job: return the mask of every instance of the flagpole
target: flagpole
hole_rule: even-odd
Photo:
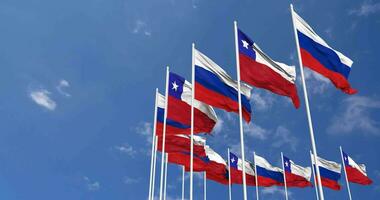
[[[352,200],[352,198],[349,184],[346,170],[345,165],[343,154],[342,148],[340,145],[340,151],[341,155],[342,163],[344,169],[345,177],[347,188],[348,193],[349,195],[349,199]]]
[[[284,162],[284,159],[282,151],[281,154],[281,158],[282,162],[283,174],[285,190],[285,199],[288,200],[287,184],[286,177]]]
[[[152,193],[152,188],[153,170],[154,157],[155,143],[155,134],[156,136],[155,129],[156,124],[157,116],[156,118],[157,112],[157,98],[158,88],[156,88],[155,95],[155,102],[154,113],[154,117],[152,137],[152,143],[151,160],[150,172],[149,189],[149,195],[148,199],[153,200],[151,199]]]
[[[207,173],[205,170],[204,175],[204,200],[208,199],[207,198],[207,184],[206,186],[207,182],[207,178],[206,173]]]
[[[294,20],[294,13],[293,6],[294,5],[290,4],[292,18],[293,26],[294,33],[296,42],[298,56],[299,66],[301,74],[301,77],[303,88],[305,102],[307,115],[309,128],[310,132],[310,137],[312,146],[313,156],[315,161],[317,178],[318,183],[321,183],[320,171],[319,170],[317,159],[317,152],[315,140],[314,135],[312,120],[309,105],[308,95],[307,92],[305,80],[303,69],[303,66],[300,52],[300,48],[298,39],[295,25]],[[323,190],[322,188],[322,184],[318,184],[319,193],[320,197],[321,200],[324,200]]]
[[[235,45],[235,49],[236,65],[237,74],[238,92],[239,114],[240,137],[241,149],[241,154],[243,162],[244,164],[245,158],[244,142],[243,127],[243,118],[242,113],[241,92],[240,73],[240,63],[238,49],[238,40],[237,23],[238,22],[234,21]],[[243,163],[243,170],[242,168],[243,178],[243,192],[244,200],[247,200],[247,189],[246,184],[245,167]]]
[[[232,200],[232,196],[231,185],[231,175],[230,160],[230,150],[228,147],[228,170],[229,184],[229,200]]]
[[[315,170],[313,162],[311,159],[312,168],[311,166],[312,170],[312,171],[314,179],[314,185],[316,186],[314,186],[316,194],[316,196],[317,200],[319,200],[318,190],[317,186],[318,188],[317,183],[317,181],[315,172],[314,168]],[[310,150],[310,157],[312,157],[312,154]]]
[[[166,200],[167,182],[167,174],[168,160],[168,153],[165,153],[165,172],[164,187],[164,200]]]
[[[253,152],[254,154],[254,159],[253,159],[254,161],[255,175],[256,194],[256,200],[259,200],[259,193],[258,188],[259,190],[258,185],[259,187],[258,179],[258,175],[257,171],[256,160],[255,161],[256,156],[255,152]]]
[[[156,169],[156,165],[157,153],[158,137],[159,136],[155,136],[155,144],[154,159],[153,171],[152,186],[151,200],[155,199],[154,198],[155,188],[155,183]],[[154,130],[156,130],[156,127],[154,127]],[[155,131],[154,131],[155,133],[157,132]]]
[[[182,166],[182,200],[184,200],[184,190],[185,176],[185,166]]]
[[[167,111],[168,105],[168,94],[169,76],[169,66],[167,66],[166,73],[165,93],[165,108],[164,113],[163,132],[162,144],[161,161],[161,167],[160,186],[160,191],[159,200],[162,200],[163,198],[162,194],[163,190],[164,171],[165,157],[165,148],[166,130]]]
[[[190,200],[193,200],[193,152],[194,154],[193,145],[194,125],[194,105],[195,83],[195,68],[194,55],[195,45],[196,44],[192,43],[192,78],[191,76],[192,82],[192,89],[191,108],[191,133],[190,156],[190,192],[189,190],[190,196]]]

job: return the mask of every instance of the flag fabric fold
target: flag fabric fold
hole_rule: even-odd
[[[339,185],[339,180],[341,176],[341,164],[331,161],[329,161],[319,157],[317,157],[318,167],[319,165],[319,170],[321,178],[322,186],[329,188],[333,190],[340,190],[341,188],[340,183]],[[313,155],[311,153],[311,158],[313,165],[314,169],[316,169]]]
[[[238,113],[239,111],[237,81],[233,80],[224,70],[213,61],[205,55],[199,51],[195,49],[194,51],[195,67],[195,98],[200,101],[212,106],[225,110],[229,112],[233,112]],[[250,92],[251,88],[247,84],[242,84],[241,91],[242,109],[244,118],[248,123],[251,119]]]
[[[265,158],[255,155],[254,158],[255,166],[256,164],[257,178],[258,186],[268,187],[275,186],[284,186],[284,182],[283,173],[282,169],[272,166]]]
[[[312,186],[311,181],[310,183],[311,175],[311,168],[309,167],[303,167],[296,164],[291,160],[285,156],[283,156],[284,165],[285,175],[287,186],[288,187],[305,187]]]
[[[205,148],[206,154],[209,160],[209,162],[206,167],[206,178],[225,185],[228,185],[228,174],[226,161],[217,153],[211,148],[209,146],[205,146]]]
[[[351,59],[344,55],[340,52],[332,48],[314,31],[310,25],[295,12],[293,10],[293,22],[296,28],[297,35],[299,43],[300,52],[303,65],[309,68],[327,78],[339,89],[348,94],[353,94],[357,93],[357,90],[352,88],[348,80],[349,73],[350,73],[353,62]]]
[[[297,91],[296,84],[295,86],[296,74],[295,67],[284,64],[273,60],[260,49],[257,44],[252,41],[249,37],[240,30],[238,30],[238,44],[240,64],[240,68],[241,80],[251,85],[256,87],[265,89],[279,95],[286,96],[290,97],[295,107],[299,109],[300,103]]]
[[[165,143],[165,152],[168,153],[177,153],[181,152],[185,153],[190,151],[191,140],[189,135],[185,135],[179,134],[181,135],[170,135],[166,136]],[[194,143],[193,142],[194,153],[201,157],[205,157],[206,156],[205,147],[205,139],[199,136],[194,135],[193,137]],[[162,151],[162,137],[158,137],[158,143],[157,147],[158,151]]]
[[[344,166],[346,171],[347,177],[349,182],[356,183],[362,185],[368,185],[372,184],[372,181],[368,176],[366,172],[366,166],[363,164],[358,164],[349,156],[345,152],[341,152],[343,153]]]
[[[230,169],[231,179],[231,183],[236,184],[243,184],[243,176],[242,178],[243,172],[242,173],[243,167],[243,161],[234,154],[230,152]],[[255,177],[255,173],[253,164],[247,161],[245,161],[244,164],[246,175],[246,184],[251,186],[255,186],[256,184]]]

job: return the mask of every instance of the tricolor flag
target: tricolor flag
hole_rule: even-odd
[[[173,120],[182,124],[189,125],[191,124],[191,101],[192,97],[191,84],[182,77],[174,73],[170,72],[169,75],[168,91],[169,95],[168,100],[168,111],[167,118]],[[217,120],[217,117],[212,107],[194,99],[194,133],[210,133],[215,125]],[[187,130],[188,131],[182,134],[190,134],[190,125]],[[175,134],[179,134],[178,132]]]
[[[199,51],[195,49],[194,51],[195,67],[195,98],[198,100],[215,107],[226,110],[225,111],[239,113],[238,98],[238,91],[237,82],[230,77],[224,70],[209,58],[203,54]],[[247,85],[243,84],[242,83],[241,88],[242,111],[244,119],[249,122],[251,118],[250,93],[251,88]]]
[[[238,30],[238,44],[240,64],[240,68],[241,80],[253,86],[260,88],[266,89],[276,94],[290,97],[295,107],[299,108],[300,104],[299,97],[298,97],[296,85],[295,86],[296,74],[295,67],[284,64],[273,60],[260,49],[257,44],[252,41],[249,37],[240,30]]]
[[[168,153],[189,152],[190,152],[190,150],[191,140],[189,135],[185,135],[179,134],[181,135],[170,135],[166,136],[165,141],[165,152]],[[205,139],[199,136],[194,135],[193,138],[193,143],[194,153],[202,157],[206,156],[205,147]],[[158,151],[162,151],[162,137],[158,137],[158,145],[157,147]]]
[[[317,157],[318,161],[319,170],[321,178],[322,186],[327,187],[334,190],[339,190],[342,188],[341,187],[338,182],[341,176],[341,164],[331,161],[329,161],[319,157]],[[311,158],[313,165],[314,169],[316,169],[315,166],[314,157],[311,153]]]
[[[309,68],[327,78],[330,79],[335,86],[344,92],[348,94],[355,94],[358,90],[353,89],[348,81],[348,77],[350,72],[353,61],[349,58],[344,55],[340,52],[330,47],[312,28],[309,24],[305,21],[295,12],[293,12],[293,22],[296,29],[299,43],[300,52],[302,60],[303,65]]]
[[[206,178],[222,184],[228,185],[228,178],[227,165],[225,160],[217,153],[211,148],[209,146],[205,146],[205,149],[207,157],[209,161],[207,164],[206,169]]]
[[[349,182],[355,183],[363,185],[368,185],[372,184],[372,181],[368,176],[366,172],[366,168],[364,164],[357,164],[349,155],[342,151],[345,168],[347,177]]]
[[[242,178],[243,171],[242,173],[243,167],[243,161],[234,154],[230,152],[230,169],[231,179],[231,183],[239,184],[243,184],[243,176]],[[244,162],[244,163],[246,175],[246,181],[247,185],[255,186],[255,175],[254,168],[253,164],[247,161]]]
[[[280,168],[272,166],[267,160],[262,157],[255,155],[254,157],[254,161],[256,166],[257,176],[257,180],[258,186],[261,186],[268,187],[276,185],[277,186],[282,186],[284,185],[283,172]]]
[[[311,181],[310,183],[311,175],[311,168],[309,167],[304,167],[297,165],[291,160],[283,155],[283,157],[285,174],[286,182],[287,183],[287,187],[305,187],[312,186]]]

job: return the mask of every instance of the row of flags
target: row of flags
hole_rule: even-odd
[[[238,114],[241,110],[241,116],[247,123],[251,122],[252,109],[250,104],[250,100],[252,87],[265,89],[279,95],[289,97],[296,108],[300,108],[300,102],[297,91],[295,67],[275,61],[260,49],[256,42],[236,26],[236,53],[239,61],[237,66],[241,83],[235,80],[221,67],[215,62],[193,46],[193,84],[174,72],[167,72],[166,97],[156,92],[156,120],[155,134],[157,138],[157,149],[162,152],[168,153],[168,162],[184,166],[186,171],[206,172],[207,179],[213,180],[222,184],[243,184],[267,187],[274,186],[297,187],[305,187],[312,186],[311,179],[313,170],[315,185],[321,180],[322,186],[337,190],[341,189],[338,181],[341,175],[341,164],[323,159],[317,156],[311,158],[313,167],[303,167],[286,157],[282,156],[283,168],[273,166],[264,158],[254,154],[254,162],[246,161],[242,150],[242,159],[229,151],[228,163],[210,147],[204,138],[191,134],[211,133],[218,120],[213,107]],[[330,80],[338,89],[348,94],[354,94],[358,91],[353,89],[348,81],[349,75],[353,61],[338,51],[332,48],[296,13],[292,10],[296,39],[300,54],[300,63]],[[373,182],[368,178],[364,165],[358,165],[346,154],[342,151],[344,169],[349,182],[367,185]],[[164,130],[165,120],[167,125]],[[314,136],[311,133],[312,141]]]

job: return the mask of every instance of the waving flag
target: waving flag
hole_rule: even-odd
[[[339,164],[335,162],[326,160],[322,158],[318,157],[318,164],[321,178],[322,186],[327,187],[334,190],[338,190],[342,189],[338,182],[341,176],[341,164]],[[315,168],[315,164],[313,155],[311,155],[311,159],[313,164],[314,170]]]
[[[349,182],[355,183],[363,185],[368,185],[372,184],[372,181],[368,176],[366,172],[366,168],[364,164],[358,164],[350,157],[344,152],[342,152],[343,154],[344,163],[347,176]]]
[[[184,166],[186,171],[190,171],[190,156],[191,158],[190,152],[175,152],[173,153],[168,153],[168,162]],[[207,165],[210,162],[208,157],[206,156],[200,155],[194,152],[193,156],[193,171],[198,172],[206,171]]]
[[[288,187],[303,187],[312,186],[311,181],[310,183],[311,173],[311,168],[309,167],[304,167],[297,165],[291,160],[283,155],[285,174],[287,186]]]
[[[164,112],[165,108],[165,97],[161,94],[158,93],[157,106],[157,114],[156,131],[156,135],[161,136],[163,135]],[[183,133],[187,135],[190,131],[191,126],[187,124],[183,124],[177,121],[167,118],[166,123],[167,124],[166,129],[166,135],[179,134]]]
[[[237,82],[230,77],[224,70],[209,58],[203,54],[199,51],[195,49],[194,55],[195,59],[195,98],[198,100],[215,107],[223,109],[229,112],[239,113],[238,99],[238,95]],[[241,95],[243,116],[246,121],[249,122],[251,118],[251,108],[249,100],[251,94],[250,92],[251,88],[243,83],[241,89],[242,93]]]
[[[276,94],[290,97],[295,107],[299,109],[300,103],[299,98],[297,93],[297,89],[295,84],[296,76],[295,66],[289,66],[285,64],[278,62],[274,61],[268,56],[246,35],[240,30],[238,30],[238,43],[240,64],[240,68],[241,80],[253,86],[261,88],[266,89]]]
[[[167,118],[173,120],[182,124],[191,125],[191,96],[192,98],[191,84],[182,77],[174,73],[170,72],[169,77],[168,94],[169,92],[168,103],[168,111]],[[194,133],[210,133],[215,125],[217,120],[216,114],[212,107],[196,100],[194,100]],[[181,134],[190,134],[190,128],[188,128],[186,132]]]
[[[227,185],[228,183],[228,179],[227,166],[226,162],[221,156],[208,146],[205,146],[206,154],[209,160],[209,161],[206,167],[206,178],[222,184]]]
[[[242,176],[243,174],[242,169],[243,171],[243,161],[234,154],[230,152],[230,169],[231,179],[231,183],[239,184],[243,184]],[[247,161],[245,161],[244,164],[246,175],[246,181],[247,185],[255,186],[255,178],[254,165]]]
[[[276,185],[279,186],[283,186],[284,184],[283,174],[282,169],[281,169],[277,167],[273,167],[267,160],[262,157],[255,155],[254,158],[255,163],[257,172],[258,185],[261,186],[268,187]]]
[[[165,152],[168,153],[189,152],[190,152],[190,150],[191,140],[189,135],[167,135],[165,141]],[[194,135],[193,137],[194,143],[193,142],[194,153],[202,157],[206,157],[205,146],[205,139],[199,136]],[[158,137],[158,145],[157,147],[159,151],[162,151],[162,137]]]
[[[299,46],[303,65],[309,68],[327,78],[331,80],[334,85],[339,89],[348,94],[355,94],[358,90],[353,89],[348,81],[348,77],[350,72],[353,61],[338,51],[330,47],[301,17],[295,12],[293,12],[293,16],[294,24],[296,28],[297,32],[297,36],[299,41]]]

